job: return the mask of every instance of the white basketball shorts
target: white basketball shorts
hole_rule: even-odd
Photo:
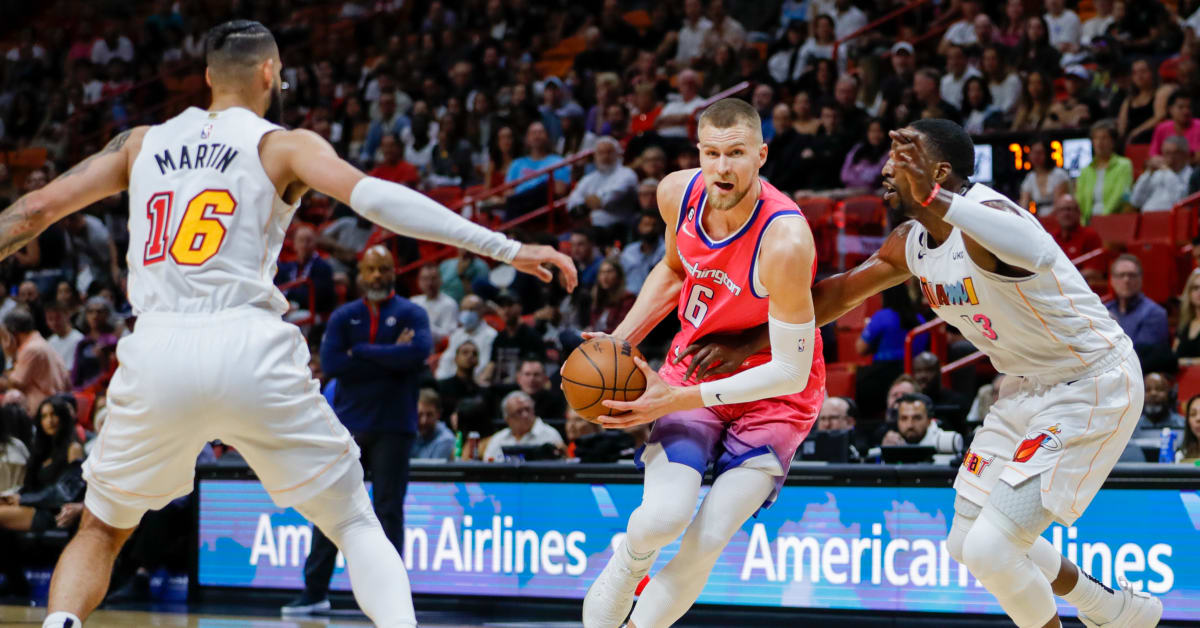
[[[196,457],[207,442],[217,439],[238,449],[278,506],[286,507],[301,503],[330,485],[358,460],[359,448],[321,395],[318,382],[311,377],[308,346],[298,328],[282,321],[278,315],[252,307],[205,314],[146,313],[137,319],[134,333],[118,342],[117,355],[120,364],[108,389],[108,414],[91,455],[83,465],[88,487],[84,504],[98,518],[116,528],[134,527],[146,510],[157,509],[192,490]]]
[[[991,408],[974,439],[959,471],[954,486],[958,494],[980,506],[984,506],[996,481],[1003,481],[1014,487],[1033,476],[1040,476],[1042,504],[1061,524],[1070,525],[1082,515],[1120,457],[1141,415],[1144,395],[1144,386],[1139,361],[1131,349],[1115,358],[1112,365],[1090,376],[1051,383],[1023,377],[1007,377],[1002,387],[1002,395]]]

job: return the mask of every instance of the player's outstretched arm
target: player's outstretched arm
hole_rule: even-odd
[[[294,130],[267,134],[262,146],[263,161],[269,164],[281,159],[291,178],[345,203],[362,216],[394,233],[455,246],[511,264],[520,270],[550,282],[552,274],[545,264],[553,265],[562,272],[566,288],[572,291],[577,283],[577,272],[573,260],[549,246],[522,244],[469,221],[433,200],[405,186],[368,176],[339,157],[327,141],[311,131]]]
[[[882,247],[867,260],[853,269],[818,282],[811,291],[816,323],[818,328],[830,323],[856,307],[873,295],[902,282],[911,276],[903,253],[912,222],[906,222],[897,227],[886,239]],[[697,379],[736,371],[745,359],[771,345],[769,326],[765,324],[736,334],[721,334],[703,337],[688,347],[675,359],[676,363],[689,354],[694,356],[686,376],[691,377],[694,368]]]
[[[695,169],[670,173],[658,186],[657,197],[660,212],[666,225],[665,234],[665,254],[648,275],[632,307],[611,335],[627,340],[635,346],[677,306],[684,279],[684,270],[678,256],[674,229],[678,221],[679,206],[687,183],[695,173]]]
[[[988,259],[980,259],[990,255],[1007,265],[1028,273],[1050,270],[1061,254],[1061,250],[1055,241],[1036,221],[1029,213],[1010,203],[977,202],[943,188],[935,188],[933,181],[934,160],[930,158],[921,138],[910,131],[894,131],[890,134],[897,145],[893,152],[897,173],[898,190],[907,203],[924,206],[930,212],[963,231],[968,240],[968,252],[975,263],[987,268],[995,263]],[[977,243],[984,251],[971,246],[970,241]]]
[[[859,265],[845,272],[834,275],[819,282],[813,287],[812,292],[817,327],[827,325],[861,304],[872,296],[901,283],[911,276],[905,256],[905,246],[913,223],[909,221],[901,224],[888,235],[880,249]]]
[[[0,261],[22,248],[51,225],[68,215],[104,198],[120,192],[128,186],[128,167],[132,156],[136,155],[147,127],[139,127],[119,133],[102,149],[70,169],[42,188],[24,195],[0,214]]]

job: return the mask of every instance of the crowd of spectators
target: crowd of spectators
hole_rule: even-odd
[[[61,0],[19,9],[0,73],[0,150],[46,152],[43,164],[0,163],[0,207],[46,183],[120,129],[159,121],[187,104],[203,104],[203,34],[210,26],[236,16],[259,19],[277,33],[287,85],[282,123],[320,133],[345,158],[373,175],[414,187],[450,204],[469,196],[471,217],[496,223],[519,219],[558,198],[569,226],[559,234],[518,225],[511,235],[562,247],[576,261],[582,281],[573,295],[458,250],[451,255],[388,235],[332,200],[313,193],[305,199],[278,264],[277,282],[291,305],[286,316],[310,338],[313,370],[336,410],[359,434],[376,432],[375,410],[353,403],[404,394],[403,446],[414,458],[503,460],[506,446],[527,455],[605,461],[631,458],[649,430],[604,431],[568,409],[557,387],[558,367],[586,332],[614,330],[665,249],[655,187],[668,172],[698,166],[693,117],[706,100],[743,80],[750,85],[738,94],[758,109],[769,154],[763,177],[795,197],[874,194],[889,150],[888,132],[924,116],[956,119],[975,135],[1026,133],[1029,173],[1009,191],[1022,206],[1044,216],[1055,239],[1072,259],[1104,246],[1090,219],[1117,212],[1166,210],[1200,186],[1200,2],[1019,0],[930,3],[860,33],[861,28],[905,3],[898,0],[643,1],[481,0],[214,2],[183,0],[118,5]],[[0,382],[0,530],[70,527],[79,511],[74,501],[37,502],[39,491],[72,480],[105,415],[104,393],[116,366],[115,345],[136,323],[123,296],[129,240],[125,197],[115,195],[54,226],[0,266],[0,343],[8,360]],[[856,399],[829,397],[814,433],[842,433],[848,446],[835,459],[888,460],[895,446],[930,446],[939,463],[956,458],[998,394],[1001,381],[945,385],[928,337],[917,337],[911,375],[904,374],[904,335],[933,316],[915,285],[889,289],[853,349],[866,360]],[[1200,362],[1200,275],[1190,275],[1182,292],[1172,348],[1167,309],[1142,294],[1142,262],[1127,255],[1083,266],[1090,280],[1111,282],[1110,312],[1134,339],[1148,372],[1144,438],[1164,426],[1177,431],[1181,459],[1200,458],[1200,405],[1190,400],[1178,414],[1171,372]],[[1075,177],[1057,165],[1047,133],[1065,131],[1091,139],[1092,159]],[[419,266],[411,281],[365,277],[363,252],[381,241],[391,266]],[[396,307],[386,343],[348,322],[348,308],[362,308],[367,321],[384,307]],[[653,362],[661,361],[677,321],[670,315],[642,347]],[[367,362],[406,384],[362,377]],[[949,359],[971,351],[951,336]],[[851,359],[827,341],[830,361]],[[218,443],[209,456],[236,454]]]

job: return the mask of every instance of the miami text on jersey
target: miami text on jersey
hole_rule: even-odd
[[[161,173],[165,175],[167,169],[175,170],[180,169],[213,168],[224,173],[226,169],[238,154],[237,150],[225,144],[219,143],[200,144],[195,145],[190,152],[189,147],[184,145],[175,150],[179,158],[176,160],[171,148],[153,156]]]
[[[979,301],[974,288],[972,278],[967,277],[954,284],[944,284],[928,282],[925,277],[921,277],[921,286],[931,307],[936,308],[949,305],[978,305]]]
[[[679,257],[683,265],[688,272],[695,280],[710,279],[716,283],[725,287],[732,292],[733,295],[740,295],[742,288],[732,280],[724,270],[716,269],[702,269],[695,265],[689,263],[680,251]]]

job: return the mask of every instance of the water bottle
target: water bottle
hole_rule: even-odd
[[[456,440],[453,455],[453,460],[460,460],[462,456],[464,444],[464,439],[465,433],[462,431],[458,431],[456,435]]]
[[[470,460],[474,460],[479,458],[481,452],[478,451],[478,447],[481,436],[479,432],[475,431],[471,431],[467,436],[467,441],[464,450],[464,458]]]
[[[1174,432],[1168,427],[1164,427],[1161,432],[1160,441],[1159,457],[1158,461],[1161,463],[1174,463],[1175,459],[1175,449],[1174,445],[1176,436]]]

